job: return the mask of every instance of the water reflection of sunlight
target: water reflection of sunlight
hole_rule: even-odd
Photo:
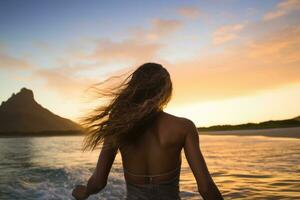
[[[300,168],[299,164],[300,156],[300,140],[294,139],[269,138],[265,137],[212,136],[200,135],[200,146],[207,163],[209,169],[215,181],[224,195],[228,199],[237,198],[244,199],[279,198],[288,197],[292,199],[299,196],[300,180]],[[42,191],[45,196],[50,194],[58,198],[66,198],[74,184],[85,183],[95,167],[101,149],[90,152],[81,152],[81,145],[83,137],[75,137],[52,137],[18,138],[0,139],[0,156],[1,160],[0,167],[0,180],[10,186],[10,190],[26,196],[34,195],[36,191]],[[97,197],[106,198],[112,195],[123,195],[125,190],[121,155],[118,153],[109,177],[109,183],[106,190]],[[183,153],[180,180],[180,187],[182,199],[199,199],[196,182],[192,172]],[[10,176],[7,176],[8,172],[12,172]],[[53,191],[49,193],[49,187]],[[119,191],[118,194],[112,192]]]

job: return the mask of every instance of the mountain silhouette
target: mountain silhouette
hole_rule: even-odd
[[[26,88],[23,88],[16,94],[13,93],[11,97],[6,101],[1,103],[0,110],[0,132],[32,132],[55,131],[67,131],[80,130],[81,128],[79,125],[69,119],[63,118],[53,113],[42,106],[35,101],[33,91]]]

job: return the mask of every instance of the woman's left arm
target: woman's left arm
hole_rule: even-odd
[[[79,185],[73,190],[72,195],[78,200],[83,200],[88,198],[91,194],[95,194],[99,192],[106,186],[108,178],[108,176],[115,158],[118,151],[118,148],[106,147],[106,142],[104,139],[103,148],[101,150],[95,170],[91,177],[90,177],[86,186],[81,186]]]

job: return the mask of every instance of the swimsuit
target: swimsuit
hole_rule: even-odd
[[[178,170],[180,171],[180,164],[179,166],[175,168],[175,169],[165,173],[153,175],[148,175],[134,174],[123,168],[124,172],[137,177],[144,177],[145,179],[146,184],[136,184],[130,183],[126,181],[126,185],[127,191],[126,200],[180,200],[179,191],[179,173],[173,178],[170,180],[158,183],[152,183],[153,177],[161,176],[163,175],[170,174]]]

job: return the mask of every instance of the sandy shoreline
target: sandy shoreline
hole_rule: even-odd
[[[300,140],[300,127],[295,127],[291,128],[283,128],[265,129],[245,130],[238,130],[218,131],[199,131],[199,134],[202,135],[227,135],[246,136],[258,136],[277,137],[282,137],[295,138],[299,138]]]

